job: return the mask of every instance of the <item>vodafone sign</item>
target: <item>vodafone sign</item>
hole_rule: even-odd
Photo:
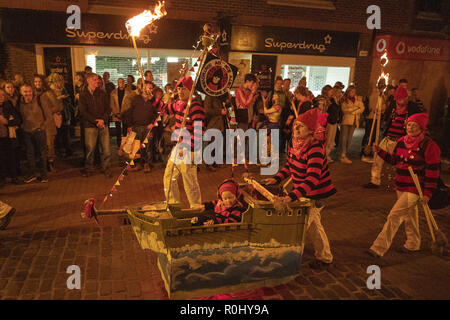
[[[377,36],[375,40],[374,53],[373,51],[375,57],[381,57],[386,49],[387,50],[389,59],[425,60],[429,60],[446,61],[450,60],[450,56],[449,52],[450,46],[450,41],[446,40],[429,39],[421,38],[414,38],[398,36],[383,35],[381,36]]]

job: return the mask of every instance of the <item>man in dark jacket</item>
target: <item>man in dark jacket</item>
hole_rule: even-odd
[[[153,154],[154,148],[152,139],[149,135],[153,128],[158,115],[157,111],[153,105],[154,100],[152,92],[153,84],[149,81],[145,81],[143,90],[141,94],[134,97],[131,101],[131,106],[124,115],[123,121],[128,130],[136,132],[136,139],[145,144],[145,148],[141,148],[141,163],[139,163],[137,169],[141,168],[143,161],[144,171],[146,173],[150,172],[151,164],[154,155]]]
[[[87,89],[80,93],[79,104],[79,109],[81,120],[84,126],[85,134],[86,157],[85,166],[85,171],[83,172],[83,176],[88,176],[92,173],[94,165],[94,152],[98,140],[100,144],[101,159],[102,165],[102,170],[108,178],[111,177],[110,166],[110,143],[108,123],[111,112],[108,96],[105,91],[98,87],[98,74],[92,73],[87,75]]]
[[[36,172],[36,153],[40,159],[39,163],[40,167],[40,181],[44,183],[48,182],[47,171],[47,158],[48,152],[46,134],[45,132],[47,120],[52,118],[52,111],[45,105],[41,105],[38,97],[34,97],[32,87],[28,85],[23,85],[21,88],[23,96],[20,102],[20,110],[22,121],[21,128],[22,126],[27,153],[27,158],[30,172],[30,176],[23,182],[28,183],[35,181],[37,179]]]

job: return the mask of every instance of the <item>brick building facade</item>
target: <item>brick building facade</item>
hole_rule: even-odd
[[[450,16],[450,3],[443,0],[440,9],[441,17],[419,17],[418,9],[421,1],[408,0],[396,1],[387,1],[321,0],[315,1],[295,0],[291,1],[277,0],[231,0],[225,1],[203,0],[192,1],[188,0],[166,0],[166,6],[168,13],[167,18],[174,19],[204,22],[218,22],[219,17],[226,17],[232,25],[243,25],[271,27],[279,27],[359,33],[359,39],[352,80],[355,84],[360,95],[370,95],[369,87],[373,60],[372,51],[375,35],[379,33],[389,34],[416,35],[432,38],[448,38],[448,23]],[[76,4],[80,6],[82,13],[133,15],[143,9],[147,9],[149,5],[148,1],[128,0],[82,0],[74,1],[56,0],[50,1],[38,0],[20,2],[0,1],[0,7],[6,8],[27,9],[53,11],[65,11],[68,5]],[[27,80],[31,80],[32,74],[36,72],[36,60],[32,44],[6,42],[2,44],[0,55],[1,68],[0,73],[2,77],[9,78],[17,71],[22,72]],[[368,30],[366,26],[366,21],[369,15],[366,11],[367,7],[374,4],[378,5],[381,10],[381,30],[376,31]]]

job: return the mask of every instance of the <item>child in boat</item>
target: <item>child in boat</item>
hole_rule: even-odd
[[[242,203],[238,199],[240,194],[238,185],[233,179],[227,179],[218,186],[218,199],[214,201],[204,203],[204,210],[200,216],[194,217],[191,221],[192,225],[207,225],[227,223],[236,223],[241,221],[242,214],[246,209]]]

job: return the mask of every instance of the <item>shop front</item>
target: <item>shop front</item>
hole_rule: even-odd
[[[328,84],[332,85],[337,81],[341,81],[346,87],[353,82],[359,37],[359,33],[297,29],[291,28],[240,26],[232,26],[231,51],[229,55],[229,61],[238,67],[240,71],[235,86],[239,86],[245,73],[250,71],[257,74],[260,81],[260,86],[266,89],[272,89],[276,75],[280,75],[284,78],[290,78],[292,89],[297,86],[300,79],[305,76],[307,80],[307,86],[315,95],[320,94],[322,87]]]
[[[26,43],[35,45],[37,72],[43,74],[48,74],[52,71],[61,72],[70,84],[75,73],[83,70],[86,65],[92,66],[94,72],[101,75],[106,71],[110,73],[112,82],[116,84],[118,78],[125,78],[129,75],[133,75],[136,79],[140,77],[135,54],[130,37],[124,23],[131,17],[115,15],[89,14],[82,14],[80,31],[66,28],[67,13],[57,12],[4,9],[2,23],[3,43]],[[203,23],[199,22],[164,18],[155,22],[143,30],[140,37],[136,39],[143,68],[152,70],[156,84],[162,87],[167,83],[179,78],[183,64],[188,71],[195,63],[197,58],[193,47],[197,42],[202,32]]]
[[[403,78],[408,80],[408,87],[409,91],[417,87],[417,96],[423,103],[430,115],[431,124],[438,124],[440,118],[444,115],[445,107],[450,90],[450,41],[439,39],[417,38],[413,37],[390,35],[381,35],[376,37],[373,52],[373,60],[370,81],[370,86],[372,89],[370,96],[371,101],[376,100],[376,92],[375,87],[380,71],[379,59],[386,51],[389,61],[386,70],[390,75],[390,82],[394,85],[398,84],[398,81]]]

